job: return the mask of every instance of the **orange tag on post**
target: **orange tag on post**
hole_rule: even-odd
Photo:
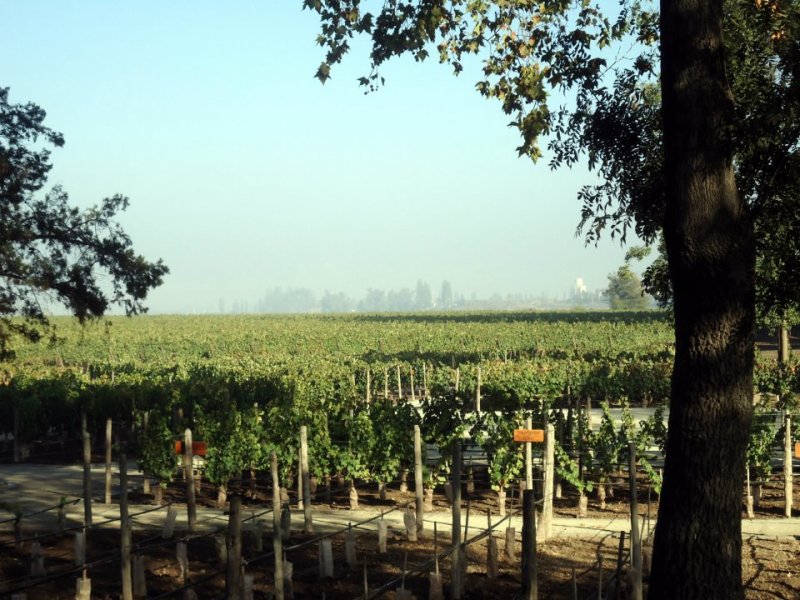
[[[544,442],[544,429],[514,429],[514,442]]]
[[[197,441],[192,443],[192,454],[195,456],[205,456],[207,448],[206,442],[202,441]],[[175,442],[175,454],[183,454],[183,442],[179,440]]]
[[[800,442],[796,442],[795,445],[795,456],[796,458],[800,458]]]

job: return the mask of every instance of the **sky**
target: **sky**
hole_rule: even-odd
[[[608,275],[622,264],[625,249],[609,238],[589,247],[575,233],[580,211],[577,190],[594,177],[584,168],[552,172],[546,158],[535,165],[515,152],[521,140],[497,102],[482,98],[473,88],[479,74],[473,64],[459,77],[433,59],[420,64],[404,57],[383,68],[386,86],[366,96],[356,79],[368,72],[368,47],[359,42],[323,87],[314,75],[324,53],[315,41],[319,25],[316,13],[301,10],[302,0],[191,1],[113,3],[99,0],[1,0],[0,86],[9,87],[12,103],[33,101],[47,110],[47,125],[65,134],[66,146],[54,151],[50,184],[62,184],[76,205],[89,206],[117,192],[130,197],[131,207],[119,218],[138,251],[150,259],[162,258],[171,270],[163,285],[151,293],[147,303],[152,313],[217,312],[221,300],[254,302],[269,289],[299,287],[363,297],[367,288],[398,289],[425,280],[435,292],[446,278],[456,292],[485,298],[494,293],[564,296],[581,276],[591,290],[606,287]]]

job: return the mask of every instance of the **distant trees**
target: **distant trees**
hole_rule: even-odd
[[[611,309],[616,310],[646,310],[651,305],[651,298],[644,291],[641,278],[631,269],[631,261],[639,260],[649,253],[649,248],[633,248],[626,253],[624,264],[614,273],[608,276],[609,284],[604,294],[607,298]]]

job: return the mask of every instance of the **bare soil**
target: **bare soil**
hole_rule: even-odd
[[[294,564],[294,598],[355,598],[363,594],[363,564],[367,567],[369,586],[373,591],[391,582],[390,589],[382,598],[394,598],[404,561],[409,565],[405,586],[419,598],[427,598],[429,562],[434,555],[434,542],[431,531],[417,543],[408,542],[399,532],[389,532],[388,554],[379,554],[376,532],[360,530],[357,540],[358,567],[350,570],[344,560],[344,535],[334,536],[335,578],[319,578],[318,543],[310,536],[294,532],[288,543],[287,559]],[[594,539],[554,539],[538,547],[539,598],[572,599],[573,571],[579,598],[588,598],[597,592],[599,573],[598,556],[602,556],[603,580],[606,584],[617,569],[619,537],[601,533]],[[72,563],[73,535],[63,534],[41,539],[48,576],[40,583],[30,578],[30,541],[17,548],[10,532],[0,534],[0,597],[7,597],[14,590],[35,583],[39,584],[24,590],[28,599],[74,598],[75,580],[81,573]],[[797,599],[800,595],[800,540],[752,539],[745,540],[743,551],[744,577],[748,599],[774,598]],[[516,561],[505,560],[503,532],[499,532],[500,567],[497,579],[486,578],[486,540],[470,545],[464,599],[513,599],[520,589],[519,534]],[[134,553],[144,556],[149,598],[155,598],[181,588],[174,540],[163,541],[157,531],[135,531],[133,537]],[[98,528],[89,533],[87,557],[94,598],[120,598],[119,531]],[[224,566],[219,561],[216,541],[208,534],[189,540],[190,582],[203,581],[194,588],[200,599],[218,598],[224,594]],[[265,535],[259,552],[252,534],[245,526],[244,545],[246,572],[255,576],[255,598],[270,598],[274,563],[271,538]],[[624,488],[607,500],[606,510],[600,510],[594,497],[589,504],[589,517],[628,518],[628,499]],[[380,499],[374,485],[359,494],[363,506],[387,507],[411,500],[414,494],[389,488],[386,501]],[[769,518],[782,514],[782,483],[778,478],[767,486],[758,517]],[[474,520],[489,509],[496,513],[495,493],[481,489],[464,497]],[[263,508],[266,491],[257,480],[254,495],[249,482],[239,490],[245,496],[243,510]],[[557,516],[577,514],[577,495],[572,493],[554,503]],[[348,503],[347,489],[332,486],[330,506],[345,509]],[[203,483],[197,498],[201,504],[213,505],[217,495],[212,487]],[[183,502],[183,488],[179,480],[165,490],[165,499]],[[447,558],[440,562],[447,597],[451,561]],[[441,494],[435,495],[435,510],[448,510],[449,504]],[[449,532],[439,530],[438,551],[447,547]],[[625,598],[627,570],[622,566],[620,598]],[[647,491],[639,493],[641,514],[647,513]],[[655,516],[658,502],[651,495],[650,512]],[[516,509],[516,496],[509,495],[509,510]],[[150,498],[131,496],[131,502],[141,502]],[[320,486],[316,497],[321,500],[326,490]]]

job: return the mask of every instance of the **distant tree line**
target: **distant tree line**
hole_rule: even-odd
[[[511,294],[503,295],[496,293],[487,298],[478,298],[476,294],[468,296],[454,291],[450,281],[443,280],[436,296],[427,282],[418,279],[414,288],[406,287],[388,290],[369,287],[361,299],[354,298],[343,292],[325,291],[321,296],[307,288],[286,288],[276,287],[268,290],[255,303],[242,300],[233,301],[229,310],[222,298],[219,302],[219,313],[311,313],[380,312],[400,312],[438,310],[520,309],[542,307],[546,299],[525,294]]]

